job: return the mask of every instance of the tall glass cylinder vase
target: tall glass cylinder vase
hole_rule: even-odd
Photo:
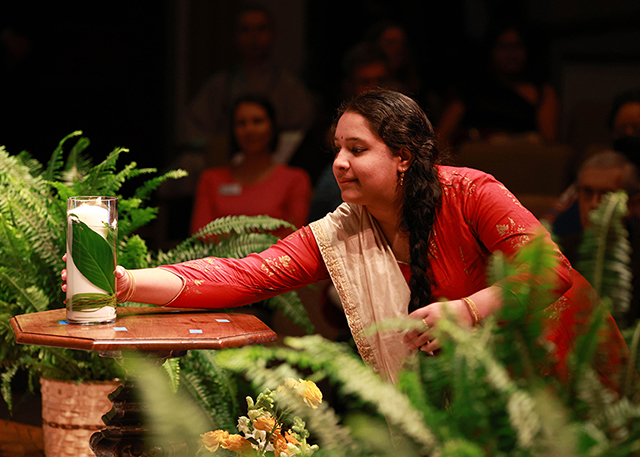
[[[116,282],[115,278],[117,227],[117,198],[100,196],[80,196],[68,198],[67,209],[67,281],[66,312],[67,322],[73,324],[89,324],[112,323],[116,318]]]

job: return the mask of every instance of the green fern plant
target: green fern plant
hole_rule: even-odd
[[[339,456],[414,456],[418,455],[465,456],[626,456],[640,449],[640,406],[628,396],[617,396],[604,387],[591,365],[599,329],[604,322],[604,313],[593,312],[592,324],[576,342],[575,356],[569,364],[569,383],[543,374],[549,370],[552,349],[543,337],[543,321],[548,310],[548,285],[536,279],[552,276],[556,256],[539,236],[521,250],[515,262],[495,255],[490,268],[491,281],[499,281],[503,286],[505,306],[499,314],[486,319],[481,327],[473,331],[459,327],[452,318],[439,323],[437,336],[442,343],[442,351],[436,358],[419,353],[402,373],[396,386],[387,384],[371,371],[347,345],[326,340],[318,335],[284,339],[285,346],[266,347],[255,346],[217,351],[190,351],[183,362],[197,364],[203,383],[209,373],[213,380],[211,385],[198,384],[196,399],[234,398],[243,379],[249,381],[254,393],[276,386],[286,377],[306,378],[331,391],[326,404],[310,415],[298,410],[320,449],[316,455]],[[235,424],[229,424],[229,418],[238,417],[237,405],[230,402],[225,405],[216,404],[211,418],[222,417],[230,432],[235,432]],[[512,276],[524,262],[533,274],[523,280],[522,275]],[[422,323],[406,322],[398,327],[405,329]],[[213,428],[226,428],[217,422]]]
[[[24,152],[13,156],[0,146],[0,253],[0,365],[2,394],[11,408],[11,381],[19,369],[26,369],[29,374],[29,384],[33,387],[40,376],[76,381],[112,379],[121,374],[120,368],[112,359],[99,357],[97,353],[16,344],[9,320],[16,315],[64,307],[65,296],[60,287],[60,271],[65,267],[62,258],[66,248],[66,202],[68,197],[80,195],[118,195],[118,234],[117,253],[118,263],[128,268],[140,268],[195,259],[212,255],[223,257],[239,257],[265,249],[277,240],[267,232],[288,224],[265,216],[224,218],[211,223],[200,232],[168,252],[150,253],[145,242],[135,231],[156,218],[157,209],[146,204],[153,191],[166,180],[186,177],[186,172],[177,169],[158,176],[150,176],[157,172],[152,168],[140,168],[133,162],[119,169],[116,162],[127,149],[117,147],[95,166],[84,154],[90,142],[78,131],[67,136],[59,143],[46,167]],[[266,305],[280,309],[296,323],[311,331],[313,327],[297,294],[292,292]],[[120,195],[123,184],[137,177],[148,177],[129,198]],[[203,242],[200,237],[218,235],[219,243]],[[66,154],[65,149],[71,139],[77,139]]]
[[[627,194],[623,191],[607,193],[596,209],[590,213],[590,226],[585,229],[582,242],[579,248],[579,258],[576,267],[592,285],[599,295],[610,300],[614,317],[619,318],[628,310],[631,299],[631,290],[632,272],[630,268],[630,257],[631,247],[628,238],[628,233],[623,222],[627,212]]]

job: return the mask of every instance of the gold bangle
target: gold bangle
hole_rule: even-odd
[[[131,299],[134,295],[136,291],[136,283],[135,278],[129,269],[125,270],[129,278],[129,286],[127,292],[123,298],[119,300],[118,299],[119,303],[124,303],[131,300]]]
[[[472,326],[475,327],[479,325],[480,321],[480,317],[477,308],[475,304],[471,299],[467,297],[460,298],[467,306],[470,314],[472,318]]]

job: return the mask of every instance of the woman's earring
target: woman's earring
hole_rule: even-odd
[[[400,173],[400,186],[403,186],[404,180],[404,171]]]

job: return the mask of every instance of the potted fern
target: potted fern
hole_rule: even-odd
[[[13,316],[63,307],[65,297],[60,287],[60,272],[64,266],[62,259],[66,242],[66,202],[68,197],[80,195],[118,195],[118,231],[117,254],[118,263],[128,268],[138,268],[189,260],[210,255],[229,257],[244,256],[267,247],[277,240],[266,232],[282,226],[285,222],[265,217],[244,218],[240,217],[218,220],[203,229],[202,234],[187,240],[169,252],[150,253],[145,241],[134,232],[156,218],[157,208],[145,205],[153,191],[166,180],[186,177],[186,172],[177,170],[149,178],[138,186],[130,198],[119,195],[123,185],[132,179],[155,174],[156,168],[139,168],[133,162],[118,170],[117,161],[127,149],[117,147],[100,163],[94,166],[84,153],[90,141],[78,131],[67,136],[59,143],[46,167],[24,152],[12,156],[0,146],[0,238],[0,316],[0,362],[2,396],[12,410],[12,381],[18,372],[26,372],[29,388],[33,391],[38,387],[40,379],[49,379],[77,384],[83,381],[112,381],[121,375],[121,369],[113,359],[100,357],[97,353],[36,346],[16,345],[9,321]],[[269,302],[268,306],[280,309],[296,323],[310,328],[311,324],[296,294],[292,293]],[[220,243],[214,244],[199,241],[203,235],[219,235]],[[72,138],[76,140],[67,153],[65,149]]]

